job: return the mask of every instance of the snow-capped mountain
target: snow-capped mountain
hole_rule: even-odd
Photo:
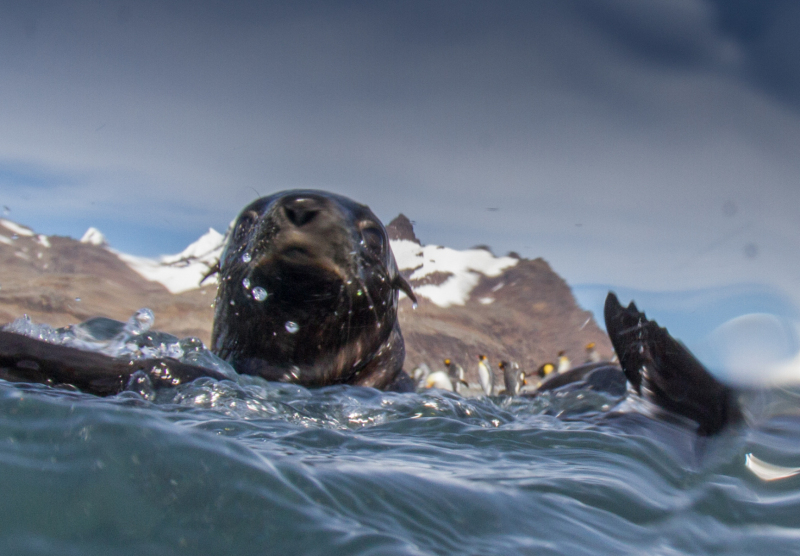
[[[423,245],[409,239],[391,239],[390,244],[400,270],[405,272],[411,282],[418,297],[424,298],[441,307],[465,304],[482,276],[494,277],[518,263],[519,259],[510,256],[497,257],[484,248],[458,250],[436,245]],[[152,258],[130,255],[109,248],[104,236],[98,229],[90,228],[82,237],[81,242],[108,248],[132,269],[147,280],[159,283],[173,293],[181,293],[201,287],[200,282],[221,255],[225,236],[212,228],[180,253]],[[494,298],[484,298],[484,302]]]

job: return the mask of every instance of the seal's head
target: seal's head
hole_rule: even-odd
[[[405,348],[397,320],[398,295],[401,290],[414,299],[410,286],[398,271],[385,228],[369,208],[339,195],[313,190],[294,190],[274,194],[257,200],[243,209],[230,231],[218,267],[220,281],[212,337],[212,349],[241,373],[260,375],[266,379],[292,382],[310,386],[346,383],[383,388],[390,384],[402,369]]]

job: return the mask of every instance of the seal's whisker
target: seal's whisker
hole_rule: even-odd
[[[369,304],[369,308],[375,317],[376,321],[380,322],[380,318],[376,308],[375,304],[363,279],[359,274],[357,277],[360,286]]]

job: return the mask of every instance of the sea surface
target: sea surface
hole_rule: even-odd
[[[107,399],[46,386],[0,383],[0,554],[106,555],[217,554],[476,554],[638,554],[800,554],[800,477],[789,470],[782,479],[763,480],[746,465],[748,454],[782,468],[800,467],[800,402],[795,391],[751,395],[747,401],[749,423],[712,438],[699,438],[681,423],[654,416],[644,402],[619,400],[596,392],[552,392],[537,398],[464,398],[437,389],[413,394],[386,393],[367,388],[340,386],[312,390],[245,377],[233,380],[203,380],[154,393],[126,392]]]

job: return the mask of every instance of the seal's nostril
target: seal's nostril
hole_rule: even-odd
[[[319,203],[313,199],[301,197],[288,200],[283,207],[286,218],[293,224],[298,227],[302,227],[312,221],[320,211]]]

